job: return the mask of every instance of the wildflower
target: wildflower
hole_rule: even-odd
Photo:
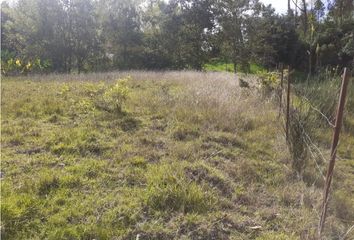
[[[15,63],[16,63],[17,66],[21,66],[21,63],[19,59],[17,59]]]
[[[29,70],[30,69],[32,65],[31,62],[28,62],[26,66],[26,69]]]

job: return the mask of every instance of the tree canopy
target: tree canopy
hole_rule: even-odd
[[[271,5],[266,5],[258,0],[81,0],[19,0],[11,5],[4,0],[1,5],[1,62],[3,74],[37,72],[77,72],[136,69],[191,69],[202,70],[204,64],[214,59],[234,64],[234,70],[240,69],[245,72],[249,71],[250,63],[255,63],[270,69],[281,63],[287,64],[302,71],[311,74],[325,67],[333,68],[347,66],[352,67],[354,55],[354,0],[316,0],[309,4],[304,1],[289,1],[289,8],[286,15],[278,15]]]

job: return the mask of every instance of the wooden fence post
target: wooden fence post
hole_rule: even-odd
[[[344,70],[341,88],[339,99],[339,103],[337,108],[336,119],[333,136],[331,150],[331,156],[326,176],[326,180],[324,190],[321,216],[318,228],[318,233],[319,239],[321,239],[326,217],[329,193],[335,164],[337,148],[341,128],[343,120],[343,115],[346,97],[347,92],[347,88],[349,81],[349,73],[346,67]]]
[[[290,82],[291,84],[290,71],[290,66],[288,66],[288,72],[287,89],[287,101],[286,118],[286,139],[288,142],[289,132],[289,125],[290,121],[289,116],[290,118],[290,89],[291,85]]]

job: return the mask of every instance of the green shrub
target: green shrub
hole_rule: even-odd
[[[262,72],[258,73],[259,78],[258,82],[259,84],[259,88],[264,96],[268,96],[275,90],[279,87],[280,81],[279,77],[279,73],[275,72]]]
[[[38,58],[31,59],[17,58],[10,56],[13,54],[2,54],[1,65],[1,73],[5,75],[16,75],[32,73],[39,73],[44,72],[51,67],[51,63],[48,60],[42,61]]]
[[[122,108],[124,104],[128,97],[130,90],[127,84],[131,77],[127,77],[122,79],[118,79],[116,84],[106,90],[103,95],[103,100],[102,104],[104,109],[109,111],[118,113],[122,112]]]
[[[104,93],[106,89],[106,84],[105,86],[104,82],[100,82],[99,84],[93,83],[87,83],[83,85],[83,89],[85,94],[86,95],[90,97],[96,97],[100,95],[104,94]]]

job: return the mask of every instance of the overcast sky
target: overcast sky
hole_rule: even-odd
[[[287,0],[262,0],[260,1],[266,4],[273,4],[271,5],[275,8],[276,12],[281,13],[286,13],[287,9]],[[16,0],[8,0],[8,2],[13,2]],[[310,0],[307,0],[307,2],[310,2]],[[4,0],[0,0],[1,2]]]
[[[259,0],[262,2],[266,4],[270,4],[275,8],[276,12],[281,13],[286,13],[287,11],[287,5],[288,1],[286,0]],[[308,6],[309,6],[313,5],[314,1],[315,0],[306,0]],[[294,5],[292,1],[291,2],[291,6],[294,10]],[[299,0],[298,2],[300,2]]]
[[[266,4],[272,4],[272,5],[276,10],[277,12],[281,13],[285,13],[287,10],[287,1],[285,0],[262,0],[260,1]]]

